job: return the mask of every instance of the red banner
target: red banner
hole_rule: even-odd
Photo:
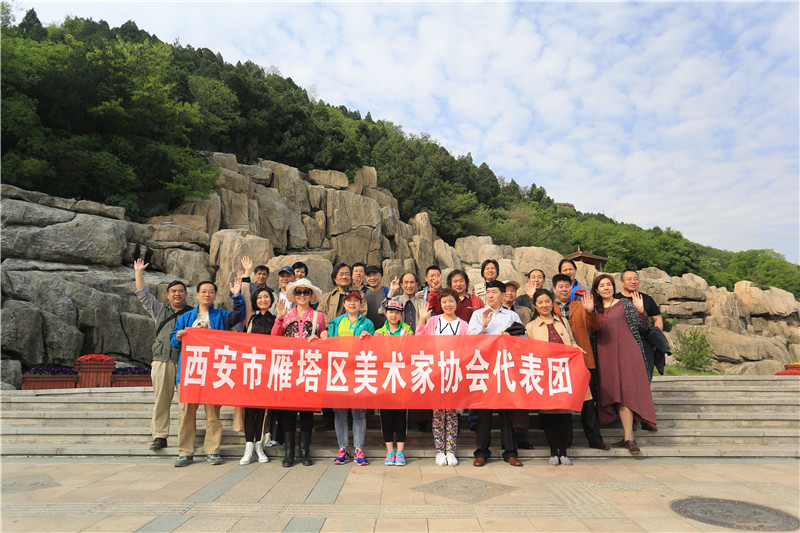
[[[581,350],[569,346],[504,335],[368,337],[337,337],[314,341],[275,336],[190,328],[182,340],[180,401],[186,403],[279,408],[371,408],[406,409],[464,408],[568,409],[580,412],[590,378]]]

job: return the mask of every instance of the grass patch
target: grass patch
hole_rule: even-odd
[[[710,370],[704,370],[688,369],[681,365],[675,364],[666,364],[664,370],[664,376],[681,376],[686,375],[693,376],[716,375],[721,375]],[[657,376],[657,371],[653,374]]]

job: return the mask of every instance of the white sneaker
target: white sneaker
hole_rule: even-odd
[[[446,455],[446,461],[448,466],[455,466],[459,463],[457,459],[453,452],[447,452]]]
[[[571,466],[573,464],[571,460],[567,457],[565,456],[561,456],[560,459],[560,463],[567,466]]]
[[[240,461],[239,460],[240,465],[245,465],[249,464],[252,460],[254,449],[254,442],[247,442],[245,448],[244,454]]]
[[[255,443],[255,450],[257,454],[258,458],[258,462],[265,463],[269,462],[269,457],[265,454],[262,443],[263,442],[259,441]]]
[[[447,461],[446,456],[445,454],[441,452],[437,452],[436,455],[435,461],[437,465],[442,466],[447,466]]]
[[[548,461],[550,465],[557,466],[559,465],[559,458],[556,456],[551,456]]]

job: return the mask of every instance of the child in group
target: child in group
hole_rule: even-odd
[[[401,409],[380,409],[380,415],[382,431],[387,451],[385,462],[386,465],[404,466],[406,463],[404,453],[404,446],[407,429],[407,410]],[[411,327],[402,321],[403,306],[398,300],[390,300],[385,307],[386,322],[384,326],[375,331],[375,335],[393,336],[414,335]],[[393,437],[396,437],[397,445],[395,450]]]
[[[357,336],[362,337],[374,334],[374,326],[372,322],[360,313],[362,297],[361,291],[351,290],[344,295],[344,305],[345,313],[333,319],[328,326],[328,337],[347,336]],[[353,419],[353,438],[355,450],[354,455],[357,466],[366,466],[368,462],[364,454],[363,449],[366,431],[366,409],[350,409]],[[347,450],[348,438],[348,409],[335,408],[334,412],[335,418],[335,427],[339,448],[334,464],[339,465],[347,463],[351,456]]]

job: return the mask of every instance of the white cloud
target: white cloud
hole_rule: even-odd
[[[220,51],[228,62],[251,60],[266,67],[273,64],[302,87],[315,87],[321,99],[397,123],[408,133],[427,133],[457,155],[471,152],[476,163],[486,161],[496,173],[524,185],[536,182],[559,201],[569,201],[582,211],[601,211],[643,226],[673,227],[698,242],[728,249],[773,248],[798,263],[798,198],[798,5],[794,3],[543,4],[477,3],[135,3],[20,2],[21,7],[34,6],[43,22],[60,21],[66,13],[106,20],[115,27],[129,19],[164,40]]]

